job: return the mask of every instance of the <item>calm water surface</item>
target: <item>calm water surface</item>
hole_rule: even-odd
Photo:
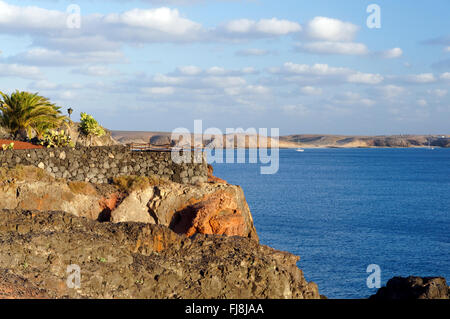
[[[262,243],[281,250],[285,250],[301,256],[299,267],[303,269],[307,280],[316,282],[319,286],[320,293],[332,298],[357,298],[366,297],[376,292],[366,287],[367,269],[368,264],[378,264],[382,271],[382,284],[395,275],[418,275],[423,276],[438,275],[450,278],[450,149],[307,149],[302,153],[291,150],[280,150],[280,169],[276,175],[260,175],[260,164],[214,164],[215,174],[231,183],[242,185],[254,219],[255,225]]]

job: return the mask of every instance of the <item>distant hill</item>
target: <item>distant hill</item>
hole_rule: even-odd
[[[392,147],[396,148],[405,147],[426,147],[430,146],[435,147],[450,147],[450,135],[403,135],[381,136],[350,136],[328,135],[290,135],[281,137],[280,140],[287,142],[294,143],[299,147],[311,148],[326,147],[352,148],[365,147]]]
[[[126,144],[131,143],[149,143],[151,137],[158,135],[166,136],[170,136],[171,134],[170,133],[158,132],[150,132],[130,131],[111,131],[112,137],[119,142]]]
[[[296,135],[281,136],[279,140],[279,148],[356,148],[379,147],[390,147],[394,148],[407,147],[450,147],[450,135],[401,135],[379,136],[358,136],[306,134]],[[244,138],[241,134],[237,138],[232,135],[226,135],[221,138],[210,136],[203,136],[203,146],[213,143],[216,147],[226,145],[233,145],[234,142],[235,147],[264,146],[273,144],[272,139],[262,136],[252,136]],[[131,143],[149,143],[151,138],[159,137],[166,140],[171,137],[171,133],[165,132],[115,131],[111,131],[112,137],[116,140],[124,144]],[[191,138],[195,137],[191,134]]]

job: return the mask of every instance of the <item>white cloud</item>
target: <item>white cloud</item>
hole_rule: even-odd
[[[340,93],[335,96],[336,98],[344,100],[357,100],[361,98],[360,94],[354,92],[348,91],[346,92]]]
[[[264,34],[277,35],[284,35],[301,31],[303,29],[299,23],[286,20],[281,20],[274,18],[271,19],[263,19],[257,22],[255,26],[256,31]]]
[[[400,48],[394,48],[392,49],[391,49],[384,51],[380,53],[380,56],[387,59],[392,59],[401,57],[403,54],[403,50]]]
[[[32,66],[26,66],[13,63],[11,64],[0,63],[0,77],[14,77],[31,79],[35,79],[41,77],[41,73],[39,69],[39,68]]]
[[[375,101],[371,99],[366,98],[362,98],[359,102],[361,105],[368,106],[372,106],[376,104],[376,101]]]
[[[221,67],[214,66],[206,70],[206,73],[210,75],[225,75],[228,71]]]
[[[142,28],[149,32],[161,32],[169,35],[182,36],[188,33],[200,31],[202,27],[200,24],[182,17],[177,9],[172,9],[165,7],[152,9],[135,9],[119,14],[110,14],[105,16],[102,20],[108,24],[116,24],[118,25]]]
[[[306,29],[306,33],[310,38],[323,40],[328,41],[346,42],[351,41],[355,38],[356,34],[360,27],[348,22],[344,22],[340,20],[326,17],[316,17],[315,18],[308,22]]]
[[[168,86],[164,87],[146,87],[141,89],[141,90],[144,94],[151,95],[171,95],[175,93],[175,88]]]
[[[380,74],[370,73],[365,73],[343,67],[334,67],[327,64],[317,64],[311,65],[288,62],[283,65],[283,68],[271,68],[267,71],[273,74],[279,75],[279,77],[272,81],[263,79],[263,83],[267,83],[272,82],[272,85],[279,85],[282,83],[295,83],[304,86],[335,85],[341,85],[346,83],[368,85],[377,85],[383,82],[385,77]]]
[[[204,85],[209,86],[213,85],[212,86],[225,88],[229,87],[242,86],[247,84],[247,83],[245,79],[241,77],[234,77],[230,76],[228,77],[224,77],[210,76],[212,77],[207,77],[202,79],[201,81]]]
[[[193,76],[205,75],[206,76],[240,76],[254,74],[259,73],[256,69],[252,67],[245,67],[241,69],[226,69],[222,67],[217,66],[213,66],[204,70],[198,67],[194,66],[183,66],[185,67],[180,67],[176,69],[177,70],[171,74],[177,76],[181,75],[194,77]]]
[[[37,7],[38,6],[25,6],[21,7],[9,4],[3,1],[0,1],[0,27],[2,32],[7,33],[18,31],[21,31],[31,33],[35,33],[41,31],[48,31],[62,29],[66,28],[67,13],[64,13],[60,11],[49,10]]]
[[[450,46],[446,46],[445,48],[444,46],[444,52],[449,53],[450,51]]]
[[[245,67],[241,70],[242,74],[246,74],[248,75],[253,74],[257,74],[258,72],[258,70],[253,67]]]
[[[437,97],[443,97],[447,95],[448,91],[449,90],[443,89],[434,89],[432,90],[428,90],[427,92],[431,95],[433,95]]]
[[[119,74],[119,72],[104,66],[100,66],[96,65],[97,66],[88,66],[72,70],[72,73],[76,74],[80,74],[90,76],[97,76],[101,77],[110,76],[114,76]]]
[[[346,42],[318,41],[320,42],[309,42],[297,45],[297,49],[301,51],[312,53],[325,54],[331,54],[354,55],[363,55],[368,54],[369,51],[365,44],[360,43]]]
[[[302,93],[306,95],[321,95],[323,92],[322,88],[320,88],[309,86],[305,86],[300,89],[301,93]]]
[[[69,13],[63,11],[49,10],[35,6],[22,6],[12,5],[0,0],[0,33],[9,33],[14,35],[25,34],[36,36],[32,44],[58,50],[87,51],[117,50],[124,43],[136,44],[151,43],[180,43],[221,41],[225,39],[230,40],[257,37],[276,37],[299,32],[303,29],[297,22],[275,18],[256,20],[242,19],[229,21],[220,26],[212,27],[208,29],[201,24],[183,16],[178,9],[165,7],[146,9],[136,8],[120,13],[100,14],[96,13],[82,16],[82,27],[78,29],[68,29],[67,24]]]
[[[394,85],[387,85],[385,86],[384,86],[377,88],[377,92],[380,98],[389,99],[391,99],[397,97],[401,95],[405,92],[405,88],[400,86]]]
[[[121,43],[106,39],[104,36],[98,35],[72,35],[66,36],[62,36],[56,37],[51,36],[45,37],[38,37],[33,40],[33,47],[44,47],[48,49],[55,50],[73,52],[73,53],[80,52],[103,51],[116,51],[120,49]]]
[[[377,84],[381,83],[384,79],[383,75],[378,74],[366,73],[357,72],[357,73],[349,75],[346,80],[351,83],[370,84]]]
[[[62,100],[73,100],[76,96],[74,92],[70,91],[63,91],[56,94],[56,98]]]
[[[248,86],[240,87],[235,87],[225,88],[224,90],[226,94],[234,96],[243,95],[255,95],[253,94],[261,95],[265,95],[270,93],[270,89],[264,86],[258,85],[246,85]]]
[[[264,56],[270,54],[271,52],[267,50],[259,49],[251,48],[253,49],[248,49],[240,50],[236,52],[236,55],[241,56]]]
[[[189,75],[192,76],[197,75],[203,72],[201,68],[194,66],[182,66],[184,67],[180,67],[176,70],[180,73],[185,75]]]
[[[43,90],[52,90],[58,88],[58,84],[51,82],[47,80],[38,80],[40,81],[35,81],[31,83],[30,83],[29,87],[30,89]]]
[[[338,67],[332,67],[327,64],[316,64],[312,65],[302,64],[297,64],[290,62],[284,64],[283,70],[280,72],[285,72],[294,74],[315,75],[338,75],[347,74],[351,72],[351,70],[346,68]],[[279,72],[280,70],[273,70]]]
[[[373,100],[368,98],[363,97],[358,93],[348,91],[346,92],[336,94],[332,100],[331,99],[330,103],[338,103],[336,104],[351,106],[349,105],[366,106],[372,106],[377,103]]]
[[[229,22],[222,26],[223,31],[227,34],[243,35],[248,36],[248,35],[263,36],[279,36],[286,35],[292,33],[300,32],[302,28],[300,24],[296,22],[285,20],[280,20],[276,18],[270,19],[262,19],[257,21],[246,19],[233,20]]]
[[[49,50],[48,57],[57,52],[64,53],[87,52],[113,52],[118,56],[122,44],[168,43],[213,42],[228,40],[238,40],[256,38],[277,37],[302,31],[302,27],[298,22],[275,18],[258,20],[242,19],[229,21],[220,26],[207,29],[199,23],[186,18],[176,9],[166,7],[147,9],[133,9],[120,13],[83,15],[82,20],[82,29],[67,29],[66,22],[69,13],[62,11],[49,10],[33,6],[20,6],[10,5],[0,0],[0,33],[27,34],[35,35],[32,41],[35,50],[42,48]],[[368,53],[367,47],[361,43],[351,43],[358,29],[356,25],[338,20],[324,17],[316,17],[308,23],[307,30],[309,37],[323,41],[313,42],[302,45],[301,49],[308,52],[326,54],[364,55]],[[93,63],[93,57],[81,57],[67,56],[61,57],[57,56],[54,60],[56,64],[74,64]],[[268,55],[272,51],[257,49],[249,49],[236,52],[238,56],[257,56]],[[36,60],[37,65],[50,65],[50,61],[30,55],[40,52],[32,51],[20,55],[27,61]],[[104,63],[110,63],[108,58]]]
[[[312,65],[302,64],[297,64],[290,62],[283,64],[283,68],[272,68],[268,71],[275,74],[296,75],[315,76],[319,78],[332,77],[337,81],[361,84],[379,84],[385,79],[381,74],[366,73],[359,72],[348,68],[340,67],[333,67],[326,64],[316,64]]]
[[[424,73],[422,74],[410,75],[406,78],[408,82],[421,84],[437,82],[435,76],[431,73]]]
[[[305,39],[311,40],[296,45],[296,49],[302,52],[321,54],[357,55],[367,55],[370,51],[364,43],[353,42],[359,29],[358,25],[336,19],[326,17],[318,16],[308,22],[305,28]]]
[[[440,79],[445,80],[450,80],[450,72],[444,72],[446,73],[442,73],[440,76]]]
[[[168,85],[178,85],[183,83],[187,80],[186,79],[182,77],[170,76],[162,74],[156,74],[153,78],[153,80],[155,83]]]
[[[422,107],[424,107],[428,105],[428,102],[424,99],[419,99],[418,101],[417,99],[417,104]]]
[[[80,52],[72,53],[64,53],[60,51],[41,48],[34,48],[27,51],[8,58],[9,61],[30,65],[55,66],[78,65],[89,63],[95,63],[104,64],[125,62],[125,58],[123,52],[113,51],[97,51],[78,53]]]
[[[308,112],[308,108],[301,104],[293,105],[295,104],[289,104],[291,105],[286,105],[281,107],[282,111],[290,115],[301,116],[307,115],[309,111]]]
[[[165,7],[150,9],[134,9],[120,13],[104,14],[92,14],[82,16],[82,27],[78,29],[68,29],[67,24],[69,14],[64,11],[49,10],[33,6],[20,6],[10,5],[0,0],[0,33],[9,33],[14,35],[23,34],[29,34],[38,37],[32,40],[35,45],[61,50],[68,49],[78,51],[92,51],[116,49],[124,43],[185,42],[197,41],[209,39],[206,31],[201,24],[182,17],[178,10]]]

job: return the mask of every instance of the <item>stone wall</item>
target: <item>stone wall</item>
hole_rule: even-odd
[[[144,152],[131,151],[125,146],[107,146],[105,147],[86,147],[47,149],[15,150],[0,151],[0,166],[12,168],[18,165],[33,165],[44,169],[57,178],[63,178],[74,181],[87,181],[95,183],[106,183],[110,178],[126,175],[134,175],[147,176],[154,175],[181,183],[207,182],[207,164],[204,157],[202,163],[189,163],[177,164],[172,161],[171,152],[154,152],[150,151]],[[193,152],[191,158],[195,157]]]

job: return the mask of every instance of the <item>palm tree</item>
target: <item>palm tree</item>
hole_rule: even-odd
[[[18,90],[10,95],[0,92],[1,97],[0,102],[0,124],[10,130],[16,137],[19,136],[23,138],[31,138],[33,130],[39,137],[47,130],[57,128],[67,121],[67,117],[62,115],[59,107],[52,103],[46,98],[38,95],[38,93],[20,92]]]

